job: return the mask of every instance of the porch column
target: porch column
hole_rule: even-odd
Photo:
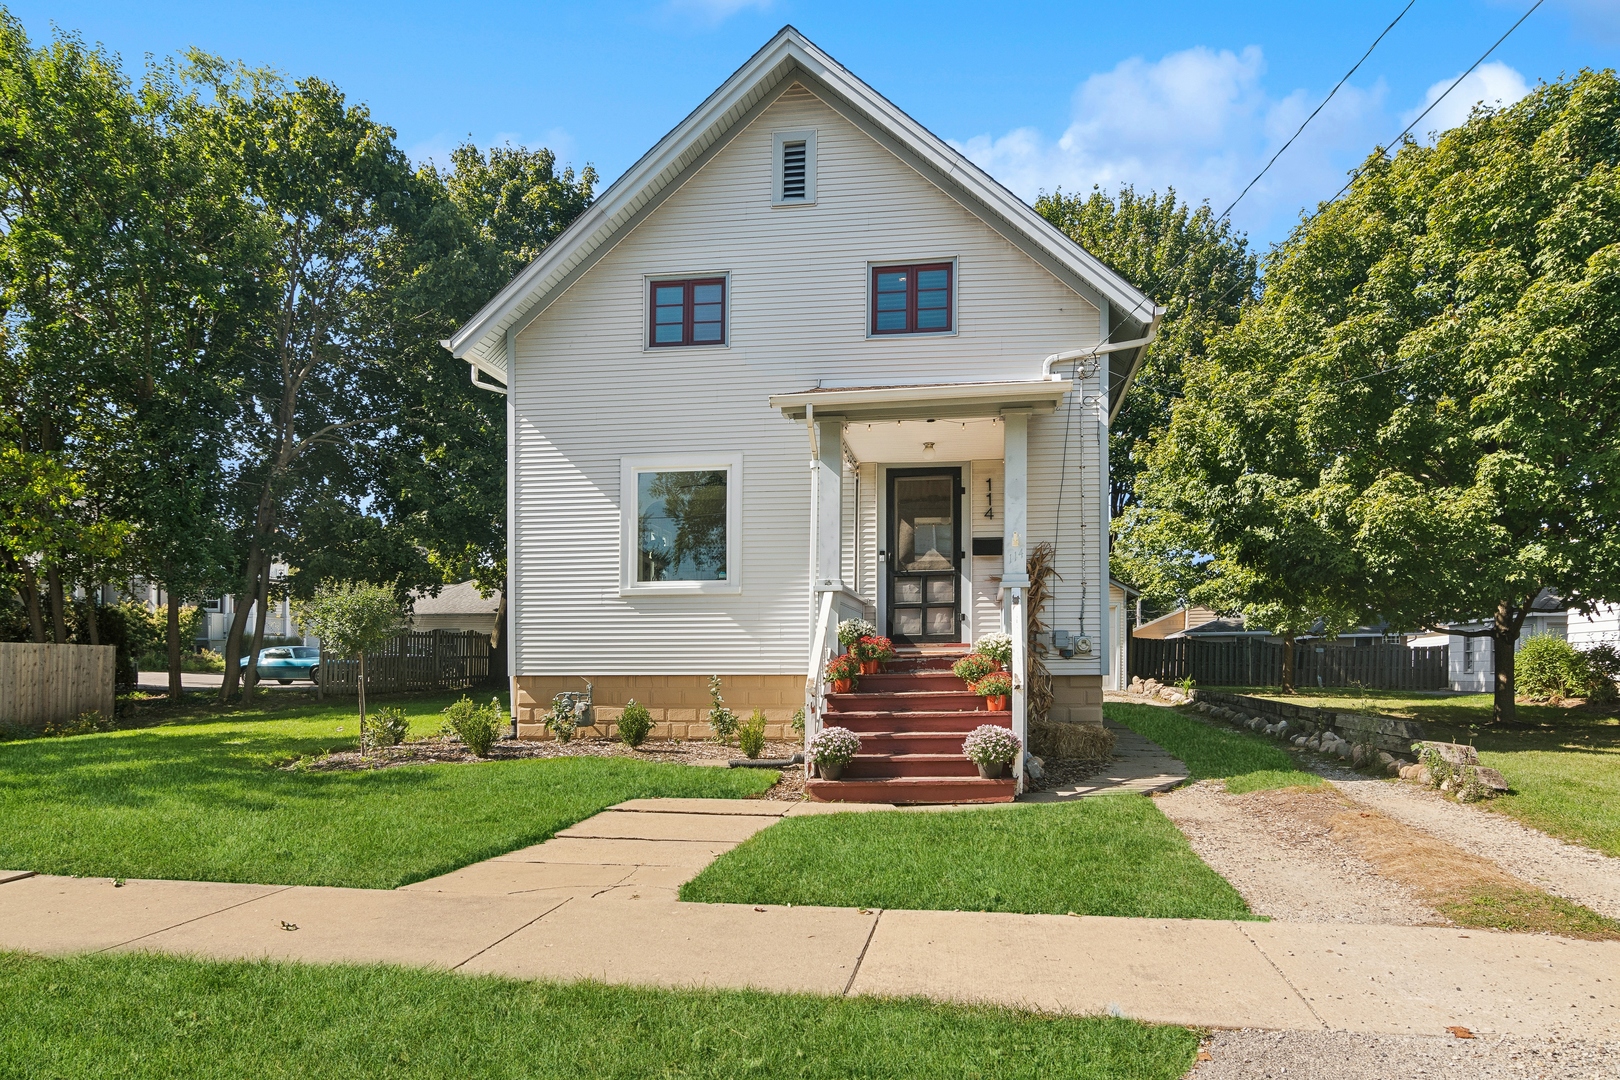
[[[1004,428],[1004,471],[1003,494],[1004,534],[1003,598],[1005,627],[1013,640],[1013,691],[1011,705],[1013,730],[1027,751],[1028,741],[1026,680],[1028,613],[1024,605],[1029,581],[1027,571],[1027,433],[1029,412],[1025,410],[1007,410],[1002,413]],[[1021,752],[1014,761],[1013,773],[1019,793],[1024,789],[1024,756]]]
[[[817,455],[813,465],[812,579],[814,592],[841,589],[843,585],[841,560],[842,538],[842,495],[843,449],[842,438],[844,423],[843,418],[819,419],[815,421],[817,432]]]

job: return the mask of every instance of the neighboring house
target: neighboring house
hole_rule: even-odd
[[[1432,632],[1411,638],[1407,643],[1413,647],[1449,645],[1449,689],[1462,692],[1492,692],[1494,688],[1494,644],[1491,638]],[[1515,649],[1522,648],[1525,641],[1532,636],[1547,635],[1563,638],[1568,637],[1572,619],[1579,617],[1567,611],[1561,598],[1549,590],[1542,590],[1524,621]],[[1481,630],[1491,625],[1488,619],[1447,624],[1446,630]]]
[[[469,580],[443,587],[436,596],[419,593],[413,596],[410,628],[416,631],[445,630],[478,632],[487,635],[494,635],[501,597],[499,593],[492,593],[487,597],[480,594],[475,582]]]
[[[1179,608],[1164,615],[1142,623],[1133,630],[1132,637],[1147,639],[1164,639],[1180,635],[1195,627],[1219,620],[1219,616],[1213,610],[1201,606],[1193,605]]]
[[[745,715],[759,707],[776,735],[802,706],[813,734],[831,709],[821,677],[839,618],[868,617],[901,646],[944,654],[1004,626],[1023,650],[1025,557],[1035,543],[1054,542],[1057,574],[1043,618],[1053,629],[1091,636],[1089,655],[1047,660],[1062,715],[1101,722],[1101,689],[1118,662],[1108,583],[1107,430],[1163,310],[803,37],[786,27],[625,174],[445,345],[472,366],[474,382],[508,394],[510,635],[515,719],[520,737],[542,737],[541,717],[555,694],[591,683],[604,725],[631,696],[651,708],[660,734],[704,733],[710,675],[722,675],[728,705]],[[946,777],[913,779],[902,802],[943,799]],[[965,759],[943,753],[937,766],[960,776]],[[1010,720],[1022,732],[1024,703],[1020,680]],[[900,781],[884,755],[869,775]]]
[[[1600,644],[1620,645],[1620,605],[1601,605],[1591,616],[1581,614],[1577,609],[1568,609],[1567,614],[1567,638],[1573,646],[1584,651]]]
[[[1133,637],[1157,639],[1190,639],[1216,641],[1258,638],[1279,643],[1283,639],[1265,627],[1248,625],[1243,615],[1221,616],[1206,607],[1194,605],[1178,609],[1140,626],[1133,631]],[[1342,631],[1331,638],[1335,644],[1358,646],[1401,643],[1403,635],[1392,633],[1385,626],[1357,626]],[[1308,632],[1297,636],[1298,641],[1316,640],[1325,637],[1320,620]]]
[[[1131,604],[1134,598],[1140,595],[1140,591],[1111,578],[1109,586],[1109,606],[1107,639],[1114,650],[1104,680],[1104,689],[1122,691],[1128,686],[1128,651],[1130,632]]]
[[[203,615],[198,636],[193,643],[195,647],[223,651],[235,610],[234,597],[226,595],[199,603]],[[301,628],[292,614],[290,600],[285,597],[272,602],[266,616],[265,641],[305,642]],[[157,586],[137,579],[110,599],[125,596],[161,614],[168,602],[168,594]],[[255,625],[256,603],[250,603],[245,635],[250,640]],[[283,562],[272,563],[271,580],[286,578],[288,567]]]

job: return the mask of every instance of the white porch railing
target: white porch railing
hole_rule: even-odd
[[[825,667],[838,650],[837,625],[846,618],[868,618],[868,607],[859,595],[846,587],[819,592],[818,617],[812,637],[806,686],[804,730],[807,778],[812,774],[813,766],[809,752],[811,741],[824,725],[826,698]]]
[[[1028,654],[1027,630],[1028,620],[1024,607],[1024,588],[1015,585],[1008,591],[1006,620],[1008,632],[1012,640],[1011,674],[1013,683],[1012,706],[1012,726],[1021,748],[1014,761],[1013,772],[1017,793],[1023,793],[1025,785],[1025,756],[1028,744],[1027,704]]]

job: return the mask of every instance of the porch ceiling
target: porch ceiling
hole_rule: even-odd
[[[1002,460],[1004,453],[1004,425],[999,417],[988,418],[856,422],[846,423],[843,436],[844,445],[857,462],[878,462],[891,464],[922,463],[932,460],[944,462]],[[924,458],[925,443],[934,443],[933,459]]]
[[[802,420],[812,404],[818,417],[841,417],[851,423],[859,421],[933,420],[994,417],[1007,409],[1027,409],[1037,412],[1052,412],[1073,384],[1068,380],[1021,380],[996,382],[817,388],[805,391],[770,396],[771,407],[780,409],[788,419]]]

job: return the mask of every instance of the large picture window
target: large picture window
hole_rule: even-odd
[[[738,465],[733,459],[678,461],[626,461],[625,466],[625,588],[630,591],[735,591],[738,585],[734,559],[737,526]]]
[[[870,333],[876,335],[934,333],[947,333],[953,330],[952,302],[953,266],[950,262],[876,267],[872,268]]]
[[[654,347],[672,347],[696,345],[723,345],[726,341],[726,280],[723,276],[680,280],[655,280],[649,283],[649,346]]]

